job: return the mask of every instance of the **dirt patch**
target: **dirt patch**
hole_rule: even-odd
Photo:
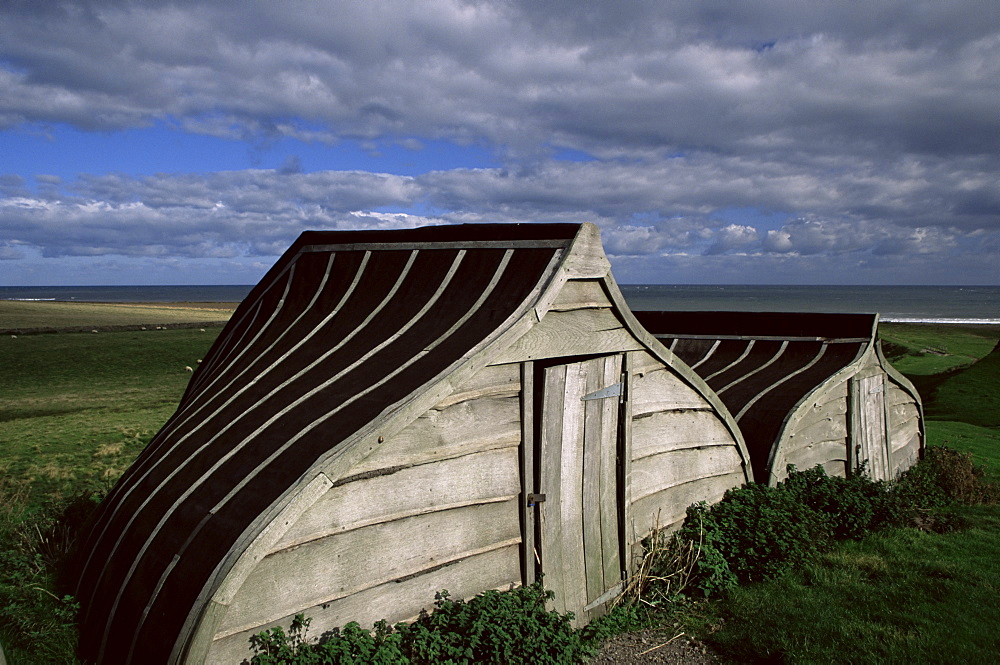
[[[597,656],[588,665],[668,664],[673,665],[711,665],[725,662],[704,644],[689,639],[686,635],[656,629],[622,634],[605,642]]]

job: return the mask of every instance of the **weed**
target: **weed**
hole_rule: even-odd
[[[73,662],[77,636],[75,621],[78,604],[65,590],[72,575],[69,563],[73,555],[79,529],[96,505],[88,496],[81,496],[63,505],[52,502],[41,507],[30,506],[26,485],[7,485],[0,489],[0,624],[4,646],[12,662],[25,663]]]
[[[363,630],[355,622],[324,634],[316,644],[305,639],[309,620],[301,615],[295,617],[287,633],[280,627],[261,632],[249,639],[254,655],[250,665],[329,663],[339,665],[359,663],[411,663],[415,664],[454,663],[578,663],[591,651],[582,634],[571,627],[572,615],[546,610],[545,603],[553,596],[538,583],[505,591],[487,591],[468,601],[452,600],[446,590],[436,594],[434,612],[423,612],[415,622],[391,627],[384,621],[377,623],[372,631]],[[611,622],[604,624],[603,634],[596,626],[590,634],[594,636],[610,633],[616,627]],[[622,621],[620,613],[615,619]]]

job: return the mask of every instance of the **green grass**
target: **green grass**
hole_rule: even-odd
[[[112,326],[153,326],[167,324],[227,321],[235,308],[235,304],[219,303],[167,303],[157,304],[0,301],[0,330],[15,330],[55,328],[104,328]]]
[[[984,468],[988,480],[1000,483],[1000,427],[983,427],[961,422],[943,421],[926,421],[927,439],[934,444],[972,453],[976,463]]]
[[[82,486],[107,483],[119,475],[173,412],[192,374],[185,367],[196,367],[221,329],[207,327],[203,333],[198,329],[155,330],[93,334],[68,333],[0,338],[0,367],[4,367],[4,381],[0,383],[0,446],[5,453],[0,461],[0,483],[28,485],[32,498],[71,494]]]
[[[727,656],[739,662],[834,663],[987,663],[1000,653],[1000,636],[994,628],[1000,624],[1000,566],[1000,517],[996,508],[976,507],[961,511],[975,526],[950,534],[931,534],[912,529],[900,529],[872,536],[861,542],[849,543],[822,557],[820,561],[768,583],[739,588],[716,607],[723,627],[710,638]]]
[[[881,323],[878,327],[884,350],[895,368],[906,375],[928,376],[971,365],[991,352],[1000,337],[1000,326],[974,325]]]
[[[1000,427],[1000,391],[997,386],[1000,375],[1000,347],[971,366],[948,378],[936,387],[931,401],[924,406],[927,419],[957,421],[988,427]]]

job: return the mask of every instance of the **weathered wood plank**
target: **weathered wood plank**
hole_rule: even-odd
[[[271,550],[276,551],[310,540],[373,524],[462,505],[481,503],[489,500],[517,495],[520,491],[517,447],[507,447],[402,469],[392,474],[359,479],[349,483],[333,487],[303,514]]]
[[[536,483],[535,466],[537,462],[535,456],[535,413],[534,396],[535,392],[534,363],[527,362],[520,364],[521,382],[523,388],[521,396],[521,422],[522,442],[520,447],[521,481],[522,492],[519,503],[522,516],[522,532],[521,565],[523,583],[530,585],[535,582],[538,556],[535,539],[537,507],[527,505],[527,494],[537,491]]]
[[[829,460],[823,463],[824,470],[827,475],[833,477],[845,477],[847,474],[847,460],[834,459],[836,460]]]
[[[583,497],[584,441],[584,412],[585,404],[580,398],[587,393],[587,373],[594,361],[575,363],[566,367],[565,397],[562,442],[561,469],[560,519],[562,523],[562,565],[559,573],[562,577],[566,606],[559,611],[573,611],[578,617],[587,603],[585,578],[586,562],[584,550],[582,517],[584,513]]]
[[[870,476],[877,480],[888,479],[890,475],[886,435],[886,420],[884,404],[884,373],[875,373],[863,374],[856,382],[856,391],[855,402],[858,407],[855,412],[858,418],[855,434],[856,445],[862,447],[857,462],[868,462],[867,469]]]
[[[392,581],[340,599],[332,603],[316,605],[302,610],[311,618],[310,635],[315,637],[335,627],[340,627],[351,621],[355,621],[369,629],[377,620],[384,619],[392,623],[415,618],[421,609],[433,609],[434,594],[446,588],[453,599],[468,599],[488,588],[505,589],[519,582],[519,570],[516,546],[508,546],[456,561],[451,564],[402,581]],[[233,633],[219,635],[206,662],[230,665],[250,658],[248,643],[250,636],[264,629],[281,624],[287,629],[293,615]]]
[[[912,394],[902,388],[892,381],[887,381],[887,393],[886,402],[887,406],[894,406],[905,403],[916,403]]]
[[[366,527],[320,539],[274,553],[264,558],[250,574],[234,598],[217,632],[227,632],[274,621],[306,608],[331,602],[390,581],[419,573],[443,564],[501,547],[520,544],[520,529],[516,497],[508,501],[471,506],[410,517]]]
[[[603,592],[604,579],[602,541],[602,439],[604,428],[604,402],[609,400],[590,400],[583,403],[584,417],[582,470],[582,508],[581,512],[583,537],[582,550],[585,577],[584,592],[584,606]],[[604,388],[604,359],[599,358],[582,364],[587,374],[584,395]]]
[[[613,306],[602,288],[601,280],[569,280],[564,285],[560,292],[549,307],[549,311],[564,311],[593,308],[608,308]]]
[[[665,365],[660,359],[655,357],[645,350],[639,350],[629,354],[630,362],[632,366],[630,372],[637,377],[647,372],[663,369]]]
[[[885,376],[885,371],[877,361],[877,360],[873,355],[869,355],[866,362],[869,363],[858,369],[854,376],[857,380],[870,379],[879,376]]]
[[[619,451],[619,425],[620,399],[600,400],[603,411],[602,417],[601,446],[601,484],[600,493],[602,558],[604,566],[604,590],[618,583],[621,578],[618,495],[617,458]],[[604,374],[602,383],[605,387],[622,380],[622,355],[604,358]]]
[[[919,420],[919,412],[917,406],[913,401],[895,404],[897,405],[887,406],[887,415],[890,427],[895,427],[913,421]]]
[[[630,576],[634,573],[633,559],[630,555],[633,543],[628,539],[627,519],[632,501],[631,488],[627,480],[631,472],[631,466],[633,438],[632,397],[634,386],[634,377],[633,366],[644,355],[648,357],[647,352],[630,352],[625,355],[623,368],[625,387],[624,400],[621,411],[621,434],[622,438],[617,479],[619,497],[618,516],[619,524],[620,556],[624,556],[626,560],[620,563]]]
[[[538,516],[540,523],[540,541],[539,546],[542,570],[558,573],[547,578],[546,585],[554,593],[553,604],[558,607],[566,607],[565,589],[561,573],[563,567],[562,556],[562,519],[560,511],[562,484],[562,455],[563,425],[565,417],[564,403],[566,380],[566,365],[545,369],[544,376],[540,452],[538,462],[540,466],[540,491],[546,495],[546,501],[539,505]]]
[[[629,481],[632,487],[632,497],[636,501],[667,488],[695,481],[702,477],[715,476],[737,472],[741,467],[741,462],[736,446],[730,445],[695,449],[677,450],[653,456],[649,456],[633,461]]]
[[[817,405],[821,408],[829,402],[835,402],[839,400],[846,400],[849,396],[849,379],[843,379],[823,385],[809,396],[812,403]]]
[[[516,445],[520,442],[520,399],[516,396],[499,396],[463,401],[441,410],[431,410],[424,413],[398,433],[380,444],[369,456],[351,469],[350,474],[370,472],[385,468],[420,464],[479,451]]]
[[[897,477],[901,473],[909,468],[918,461],[920,448],[920,438],[917,434],[909,442],[893,451],[892,456],[892,469],[893,477]]]
[[[808,442],[804,445],[796,447],[787,446],[782,450],[784,463],[780,469],[772,469],[772,473],[783,479],[787,476],[786,469],[788,465],[793,465],[800,471],[809,469],[817,465],[836,460],[842,463],[846,463],[848,459],[847,440],[846,436],[842,438]]]
[[[442,410],[457,403],[488,396],[509,396],[518,394],[521,388],[519,366],[515,365],[508,365],[488,366],[479,371],[461,385],[455,392],[439,402],[433,408],[437,410]]]
[[[807,405],[795,412],[794,419],[790,421],[787,427],[789,431],[797,431],[805,429],[821,422],[827,421],[832,418],[846,418],[849,403],[847,394],[840,395],[838,390],[838,395],[821,401],[817,401]]]
[[[669,488],[634,501],[630,510],[629,521],[630,541],[634,543],[646,536],[654,526],[661,528],[675,527],[684,519],[687,507],[702,500],[710,504],[718,502],[729,488],[742,486],[745,481],[744,472],[740,472],[703,478],[687,483]]]
[[[848,424],[846,415],[838,415],[836,416],[829,416],[801,427],[797,427],[788,438],[790,442],[790,449],[798,448],[802,442],[820,441],[842,439],[846,439],[848,435]]]
[[[894,425],[890,433],[890,446],[894,455],[898,449],[911,444],[914,440],[919,438],[920,428],[918,419],[912,419],[905,422]]]
[[[610,309],[584,309],[564,312],[550,312],[529,332],[515,342],[497,357],[492,363],[497,364],[566,356],[613,353],[641,348],[640,344],[622,324]]]
[[[735,444],[732,435],[714,411],[706,410],[686,410],[658,412],[632,420],[632,460],[675,450],[716,445],[723,446],[731,446]]]
[[[634,378],[633,383],[632,407],[633,419],[649,413],[682,409],[707,409],[711,408],[707,401],[669,369],[664,368],[660,370],[650,371]]]
[[[612,269],[606,256],[601,242],[599,229],[594,224],[585,223],[581,227],[562,266],[564,273],[571,279],[602,278],[608,275]]]

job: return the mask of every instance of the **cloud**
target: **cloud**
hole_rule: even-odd
[[[110,0],[7,4],[0,10],[0,131],[41,132],[63,123],[88,131],[111,132],[156,125],[243,142],[259,154],[282,141],[292,141],[289,157],[277,169],[148,175],[98,173],[70,178],[27,173],[0,175],[0,242],[56,256],[256,257],[273,255],[304,228],[411,225],[421,222],[592,221],[601,226],[609,252],[634,265],[684,265],[721,266],[726,261],[775,274],[810,269],[801,257],[881,261],[910,256],[929,261],[1000,250],[1000,113],[1000,16],[975,0],[886,0],[859,10],[849,2],[686,0],[658,3],[427,0],[246,2],[237,10],[222,0],[126,3]],[[345,170],[306,172],[295,144],[333,146],[347,139],[371,147],[400,144],[417,156],[432,142],[485,145],[503,164],[499,168],[432,170],[413,176]],[[726,211],[759,211],[772,222],[725,217]]]
[[[757,229],[751,226],[744,225],[730,224],[721,229],[715,236],[714,241],[705,253],[710,254],[721,254],[736,249],[744,248],[748,246],[758,244],[759,236]]]

